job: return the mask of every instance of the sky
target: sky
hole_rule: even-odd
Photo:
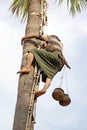
[[[70,15],[69,14],[65,4],[64,2],[60,8],[56,2],[55,4],[55,0],[48,0],[48,26],[46,26],[44,30],[44,34],[52,35],[56,35],[60,38],[64,45],[64,50],[63,52],[68,62],[71,67],[71,71],[66,68],[66,74],[63,81],[62,88],[66,94],[68,88],[68,92],[70,99],[71,97],[71,103],[67,106],[64,107],[59,105],[59,103],[52,98],[52,93],[55,88],[60,87],[61,76],[62,76],[63,71],[62,71],[55,76],[49,89],[48,89],[46,94],[38,98],[37,102],[36,111],[36,119],[35,130],[54,130],[52,129],[59,130],[78,130],[76,129],[83,130],[87,130],[87,101],[86,103],[87,95],[87,67],[86,69],[87,63],[87,28],[87,14],[85,9],[82,13],[77,14],[74,18]],[[0,130],[12,130],[14,118],[15,108],[17,96],[18,82],[19,77],[20,76],[15,73],[20,69],[22,54],[21,38],[25,35],[25,28],[26,24],[21,22],[19,19],[12,15],[9,9],[9,8],[11,4],[12,0],[7,0],[9,1],[2,0],[4,1],[0,1]],[[43,86],[42,81],[39,87],[41,89]]]

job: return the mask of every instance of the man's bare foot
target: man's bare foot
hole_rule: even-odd
[[[36,98],[46,93],[46,90],[38,90],[40,91],[36,91],[35,94],[35,98]]]
[[[29,68],[25,68],[21,69],[21,70],[17,72],[17,74],[22,73],[27,74],[31,71],[30,70]]]

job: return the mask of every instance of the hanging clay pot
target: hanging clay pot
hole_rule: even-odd
[[[60,88],[56,88],[56,90],[55,88],[52,94],[52,96],[55,100],[59,101],[60,100],[64,97],[64,90]]]
[[[68,94],[64,94],[63,100],[62,98],[59,102],[59,104],[62,106],[66,106],[70,104],[71,102],[71,100]]]

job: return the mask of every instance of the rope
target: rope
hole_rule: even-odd
[[[47,26],[47,2],[45,0],[41,0],[41,9],[40,13],[41,11],[40,15],[41,21],[39,34],[42,35],[43,35],[43,28],[46,24]]]
[[[69,91],[68,90],[68,86],[67,75],[66,70],[66,66],[63,67],[63,72],[61,77],[60,80],[61,80],[60,83],[59,87],[62,88],[64,77],[65,75],[65,80],[67,93],[67,95]]]
[[[61,89],[62,87],[64,76],[65,67],[63,67],[63,71],[62,75],[60,79],[61,81],[60,80],[60,85],[59,85]]]
[[[34,78],[32,88],[29,102],[29,106],[28,111],[26,125],[25,130],[30,130],[31,129],[32,115],[34,119],[36,116],[36,103],[34,99],[35,97],[35,89],[37,86],[37,84],[39,88],[38,80],[39,82],[38,78],[39,79],[40,74],[40,70],[38,70],[37,65],[35,62],[35,67]],[[37,87],[37,89],[38,89],[38,88]]]
[[[37,78],[36,76],[36,83],[35,81],[36,88],[35,86],[35,91],[38,90],[39,86],[39,82],[38,84],[39,80],[40,74],[40,68],[36,74]],[[34,103],[34,109],[33,113],[35,120],[36,118],[36,100]],[[37,70],[37,65],[35,65],[35,70]]]
[[[65,69],[65,79],[66,83],[67,95],[69,91],[68,90],[68,84],[67,77],[67,73]]]

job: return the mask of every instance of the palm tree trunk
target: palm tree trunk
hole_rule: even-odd
[[[19,77],[18,90],[17,101],[16,106],[14,119],[13,130],[25,130],[26,123],[28,110],[29,105],[30,95],[32,87],[34,74],[34,68],[32,65],[31,70],[32,71],[28,74],[21,74]],[[30,0],[29,7],[29,11],[27,23],[26,27],[25,36],[38,35],[39,35],[40,27],[40,0]],[[22,59],[21,68],[26,66],[27,54],[27,53],[29,50],[29,49],[34,47],[34,45],[30,43],[29,42],[28,40],[24,42],[23,49],[23,55]],[[33,130],[33,124],[31,128],[31,129],[28,130]],[[34,38],[32,39],[36,41],[36,39]]]

